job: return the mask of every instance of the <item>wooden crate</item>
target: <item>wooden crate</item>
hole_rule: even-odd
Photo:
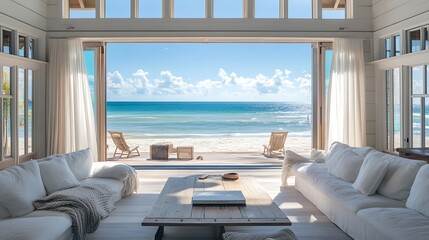
[[[194,151],[193,146],[178,146],[177,149],[177,159],[180,160],[192,160],[194,157]]]
[[[170,145],[162,144],[163,145],[156,144],[150,146],[150,155],[151,159],[158,160],[167,160],[169,157],[169,151]]]

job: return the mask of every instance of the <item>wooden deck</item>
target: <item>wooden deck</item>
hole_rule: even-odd
[[[163,187],[168,178],[172,176],[185,176],[205,174],[221,174],[226,170],[182,169],[176,170],[138,170],[140,183],[138,193],[121,200],[111,215],[102,222],[96,233],[89,235],[88,239],[97,240],[129,239],[150,240],[154,238],[157,227],[141,227],[142,219],[149,214]],[[277,169],[236,169],[232,168],[228,170],[234,170],[240,173],[241,177],[249,176],[254,177],[279,207],[288,217],[292,223],[291,228],[300,240],[313,239],[321,240],[346,239],[351,239],[337,227],[326,218],[316,207],[292,187],[284,188],[280,188],[280,176],[281,170]],[[215,239],[215,233],[212,228],[200,227],[170,227],[165,229],[164,240],[210,240]],[[240,227],[226,227],[226,231],[253,232],[267,233],[275,232],[286,227],[254,227],[238,226]]]

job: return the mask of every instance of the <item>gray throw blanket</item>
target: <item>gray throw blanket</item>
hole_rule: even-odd
[[[48,210],[62,212],[69,214],[72,220],[72,231],[74,235],[74,240],[86,239],[86,234],[95,232],[97,229],[101,220],[102,219],[107,217],[114,207],[111,199],[112,195],[107,186],[99,184],[92,184],[90,185],[82,185],[72,188],[59,191],[52,194],[41,199],[37,200],[33,203],[37,211],[38,210]]]

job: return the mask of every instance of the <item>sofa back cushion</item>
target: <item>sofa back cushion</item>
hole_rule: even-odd
[[[353,183],[356,179],[359,173],[359,171],[365,158],[355,153],[352,148],[346,148],[340,150],[335,156],[335,158],[331,159],[327,167],[327,172],[331,174],[348,182]]]
[[[374,150],[366,156],[360,170],[355,182],[351,186],[363,194],[368,196],[374,194],[379,186],[383,178],[387,171],[388,162],[378,158],[377,155],[378,151]]]
[[[91,152],[89,148],[86,149],[77,151],[71,153],[56,155],[57,156],[62,157],[66,160],[69,167],[72,172],[78,180],[81,180],[90,177],[92,166],[93,161],[93,157]]]
[[[384,153],[378,152],[377,157],[386,161],[389,163],[387,171],[377,191],[377,193],[383,196],[393,199],[404,201],[406,201],[409,196],[411,187],[418,172],[421,167],[427,163],[423,161],[412,160]]]
[[[39,167],[36,161],[30,161],[25,163],[11,167],[7,169],[0,171],[0,206],[4,207],[9,213],[11,217],[18,217],[34,211],[33,202],[34,201],[47,195],[46,194],[41,177]]]
[[[426,166],[421,167],[417,174],[413,184],[411,188],[410,194],[406,202],[406,207],[414,210],[428,217],[429,217],[429,165],[424,165]]]
[[[71,171],[65,159],[58,157],[49,161],[40,162],[39,165],[41,175],[44,186],[48,195],[54,192],[65,189],[78,186],[79,182]]]

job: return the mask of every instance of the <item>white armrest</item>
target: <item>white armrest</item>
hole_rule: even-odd
[[[96,178],[111,178],[119,180],[124,182],[124,195],[129,195],[137,191],[138,185],[138,176],[136,171],[132,167],[128,165],[123,163],[107,162],[94,162],[92,166],[91,177]]]

